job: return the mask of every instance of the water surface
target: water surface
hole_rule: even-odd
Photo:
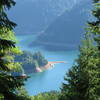
[[[44,49],[40,47],[34,48],[34,46],[30,48],[29,45],[36,37],[36,36],[31,35],[28,35],[24,36],[17,36],[18,40],[19,38],[20,43],[18,44],[21,48],[23,50],[27,50],[33,53],[33,52],[37,51],[41,51],[44,55],[48,61],[65,61],[68,63],[64,64],[66,63],[57,64],[51,69],[49,69],[41,73],[36,73],[29,75],[31,76],[25,83],[25,87],[29,94],[30,95],[35,95],[41,92],[45,92],[55,90],[59,91],[63,81],[64,81],[64,77],[69,68],[71,67],[74,62],[74,60],[77,56],[78,52],[77,50],[67,51],[52,51],[52,52],[44,50]]]

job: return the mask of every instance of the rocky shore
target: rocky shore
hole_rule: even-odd
[[[51,62],[47,62],[49,63],[44,66],[38,67],[36,68],[36,72],[42,72],[53,67],[54,67],[55,64],[64,63],[68,63],[65,61],[55,61]]]

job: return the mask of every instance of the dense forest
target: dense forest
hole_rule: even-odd
[[[29,96],[28,92],[24,89],[24,84],[28,77],[23,78],[19,76],[14,76],[10,73],[16,71],[14,72],[20,71],[24,68],[26,68],[27,64],[32,63],[33,67],[42,66],[48,63],[48,61],[42,56],[40,52],[38,52],[34,54],[29,54],[31,53],[24,51],[23,53],[16,45],[17,41],[13,31],[16,25],[17,24],[13,22],[8,18],[7,13],[7,11],[11,9],[10,8],[16,4],[15,1],[11,0],[0,0],[0,100],[100,100],[100,0],[93,0],[93,8],[91,12],[92,12],[93,19],[88,21],[87,20],[87,25],[85,29],[84,38],[82,39],[82,43],[79,48],[79,54],[73,65],[66,74],[64,78],[64,83],[63,81],[62,86],[59,92],[55,91],[41,93],[35,96]]]
[[[37,52],[33,54],[27,51],[24,51],[20,54],[15,55],[15,62],[18,62],[22,64],[22,67],[24,71],[24,73],[28,74],[36,72],[36,68],[38,67],[42,67],[46,65],[48,62],[44,57],[41,52]]]

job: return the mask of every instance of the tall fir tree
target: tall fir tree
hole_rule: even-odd
[[[18,88],[22,87],[24,84],[24,80],[26,80],[19,77],[13,76],[11,76],[11,72],[14,71],[20,71],[21,69],[21,67],[19,63],[16,63],[14,62],[14,58],[13,54],[20,53],[20,51],[15,45],[16,42],[15,37],[13,32],[13,28],[17,25],[14,22],[10,21],[6,13],[6,10],[9,10],[13,5],[14,7],[15,3],[13,0],[0,0],[0,100],[20,100],[20,98],[17,94],[16,91],[18,91]]]
[[[95,17],[93,22],[88,22],[88,27],[87,27],[84,40],[82,42],[82,46],[80,47],[79,54],[78,58],[75,63],[66,75],[65,78],[65,83],[63,83],[61,90],[61,95],[59,99],[60,100],[100,100],[100,0],[94,0],[94,10],[92,12],[93,16]]]

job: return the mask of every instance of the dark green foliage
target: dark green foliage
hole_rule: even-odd
[[[12,0],[0,0],[0,28],[5,27],[5,26],[10,29],[12,29],[17,25],[15,23],[9,20],[7,15],[5,11],[6,10],[8,9],[6,8],[10,9],[14,4],[15,6],[15,2]]]
[[[95,4],[96,3],[99,1],[100,1],[100,0],[93,0]]]
[[[99,50],[100,50],[100,1],[99,3],[100,0],[98,0],[98,2],[97,0],[95,4],[94,2],[94,6],[95,6],[93,11],[92,12],[93,16],[94,14],[95,20],[93,21],[88,23],[90,30],[93,35],[93,37],[97,45]]]
[[[13,47],[15,47],[15,42],[9,40],[1,39],[0,40],[0,49],[4,49],[2,50],[7,49]]]
[[[30,52],[24,51],[23,52],[23,53],[16,55],[15,56],[15,61],[22,62],[26,62],[30,60],[30,61],[33,60],[32,55]]]
[[[18,100],[32,100],[31,97],[31,95],[30,97],[24,87],[20,87],[22,88],[18,88],[16,91],[16,93],[18,94],[17,97],[18,95]]]
[[[34,72],[36,67],[35,67],[32,55],[30,52],[24,51],[23,52],[23,53],[19,55],[17,55],[15,56],[15,60],[16,62],[20,62],[22,65],[23,69],[27,75],[28,74]]]
[[[22,86],[23,84],[23,79],[17,78],[19,77],[14,77],[10,75],[8,75],[1,73],[0,76],[0,93],[2,93],[5,99],[6,98],[8,100],[12,100],[10,99],[17,100],[15,99],[17,95],[13,92],[11,92],[17,90],[15,89]]]
[[[87,27],[84,39],[82,42],[82,46],[80,48],[80,53],[78,57],[78,58],[75,63],[66,75],[65,78],[65,82],[64,82],[61,90],[61,94],[59,100],[100,100],[100,3],[97,2],[100,0],[95,0],[95,7],[92,13],[94,15],[95,19],[93,22],[88,22],[88,27]]]
[[[9,8],[8,9],[12,7],[12,5],[15,5],[15,2],[12,0],[0,0],[0,6],[4,6],[5,8]]]
[[[43,66],[47,64],[48,62],[41,53],[42,52],[37,52],[33,54],[33,59],[36,59],[39,65],[39,66]]]
[[[14,59],[12,55],[10,54],[15,54],[19,51],[16,47],[15,44],[15,40],[14,36],[13,29],[16,25],[14,22],[10,21],[8,17],[7,18],[6,10],[11,8],[15,3],[13,0],[0,0],[0,100],[1,100],[2,97],[2,100],[21,100],[15,92],[17,89],[18,88],[19,88],[24,85],[24,80],[26,80],[19,77],[17,77],[11,76],[11,73],[10,72],[16,69],[20,69],[20,64],[14,62]]]
[[[100,96],[98,93],[98,90],[100,90],[100,85],[99,87],[100,79],[100,67],[99,69],[100,61],[100,57],[99,59],[97,55],[98,53],[98,49],[93,46],[93,42],[91,41],[94,41],[88,38],[92,38],[89,33],[86,33],[85,40],[84,39],[83,44],[81,48],[80,49],[80,53],[78,59],[77,58],[76,62],[66,75],[65,77],[65,81],[67,82],[63,83],[63,85],[61,91],[61,95],[59,99],[60,100],[99,100]]]
[[[58,100],[59,94],[59,92],[53,91],[49,92],[41,93],[36,96],[31,97],[32,99],[33,100]]]
[[[40,67],[46,65],[48,62],[41,53],[42,52],[37,52],[33,54],[27,51],[23,51],[23,53],[19,55],[15,55],[15,61],[18,62],[22,63],[23,68],[26,74],[27,72],[27,74],[35,72],[37,67]]]

